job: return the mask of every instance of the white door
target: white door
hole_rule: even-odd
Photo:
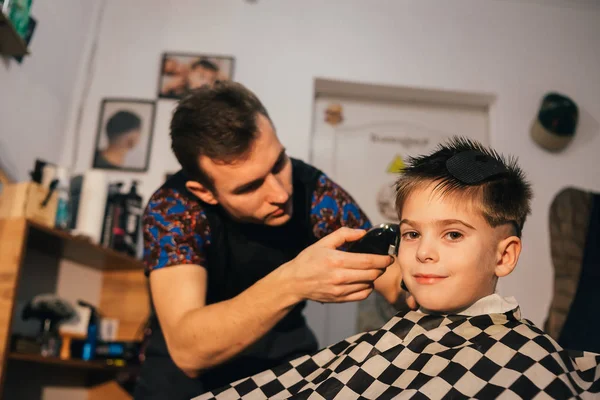
[[[375,225],[384,222],[397,222],[394,206],[394,194],[392,186],[398,169],[409,156],[429,153],[441,142],[452,135],[461,135],[475,139],[487,145],[489,141],[488,128],[488,108],[483,106],[460,106],[427,102],[395,101],[379,101],[328,96],[317,96],[313,112],[314,119],[310,161],[351,194]],[[309,302],[305,312],[309,324],[317,334],[321,348],[357,333],[357,303],[323,305]]]

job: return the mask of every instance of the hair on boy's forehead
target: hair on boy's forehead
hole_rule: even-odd
[[[414,181],[414,185],[405,188],[402,204],[398,204],[398,212],[399,216],[403,216],[402,209],[404,205],[408,200],[418,196],[424,192],[428,192],[426,202],[440,202],[460,212],[464,212],[468,214],[476,214],[483,217],[483,201],[482,197],[483,193],[481,187],[474,187],[470,188],[449,190],[442,181],[428,180]]]
[[[443,144],[430,154],[409,158],[396,183],[396,207],[399,214],[408,195],[421,186],[432,182],[436,183],[435,191],[445,195],[451,194],[479,203],[484,216],[492,227],[511,222],[516,228],[516,234],[520,235],[526,218],[530,211],[530,203],[532,195],[530,185],[525,179],[524,173],[519,167],[515,158],[506,158],[477,142],[463,137],[455,137]]]

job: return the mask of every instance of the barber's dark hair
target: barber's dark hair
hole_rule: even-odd
[[[109,141],[113,141],[122,135],[133,130],[140,129],[141,125],[141,121],[140,117],[136,114],[128,111],[119,111],[112,116],[111,116],[106,125],[106,131]]]
[[[202,154],[216,162],[229,163],[244,158],[257,135],[257,116],[261,114],[269,119],[267,111],[255,94],[241,84],[230,81],[218,81],[213,85],[206,85],[191,91],[185,97],[181,99],[174,112],[170,127],[170,134],[172,142],[172,149],[184,172],[192,179],[212,188],[212,180],[200,169],[199,158]]]
[[[436,190],[440,190],[444,194],[450,194],[462,196],[466,199],[476,200],[480,207],[484,217],[492,227],[511,223],[514,227],[514,234],[520,237],[527,216],[531,211],[530,204],[532,196],[531,186],[526,180],[523,172],[519,167],[515,157],[507,158],[475,141],[460,137],[454,137],[444,144],[439,145],[435,151],[427,155],[409,158],[396,183],[396,210],[401,215],[403,205],[410,193],[425,184],[436,183]],[[502,166],[505,172],[474,184],[467,184],[460,180],[450,173],[446,163],[450,158],[460,153],[468,151],[477,151],[493,159]]]
[[[211,61],[207,59],[201,59],[199,60],[194,62],[191,67],[193,69],[199,66],[212,71],[218,72],[219,68],[216,64]]]

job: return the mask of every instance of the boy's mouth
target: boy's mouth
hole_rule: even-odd
[[[429,285],[437,283],[448,277],[444,276],[432,274],[415,274],[414,277],[417,282],[417,283],[422,284]]]

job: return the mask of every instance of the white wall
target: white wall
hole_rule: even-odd
[[[64,135],[72,94],[75,87],[74,77],[81,61],[81,56],[93,12],[92,2],[73,0],[33,1],[32,14],[37,23],[30,45],[30,55],[25,57],[22,64],[18,64],[13,58],[0,58],[0,163],[14,179],[23,180],[28,178],[28,172],[33,169],[35,157],[57,163],[63,150]]]
[[[253,4],[240,0],[178,0],[167,3],[157,0],[108,0],[99,38],[97,60],[83,119],[78,166],[80,171],[91,166],[94,137],[101,99],[106,96],[155,98],[161,51],[165,50],[230,54],[236,57],[235,78],[255,91],[269,109],[283,142],[293,156],[308,159],[313,100],[313,79],[319,77],[371,83],[490,93],[498,97],[491,114],[491,143],[499,150],[517,155],[535,186],[534,211],[526,226],[524,239],[525,245],[519,269],[501,285],[502,292],[520,299],[525,316],[540,326],[544,321],[551,296],[552,276],[548,232],[548,207],[554,195],[567,184],[600,191],[600,178],[594,165],[600,151],[599,120],[600,116],[600,9],[597,3],[585,1],[450,0],[380,0],[324,1],[260,0]],[[537,147],[529,140],[528,129],[543,94],[549,90],[558,90],[572,96],[579,103],[582,113],[579,135],[570,148],[560,155],[548,154]],[[169,149],[168,126],[173,101],[159,100],[150,170],[143,178],[145,200],[162,181],[165,172],[178,167]],[[141,175],[112,173],[112,178],[128,178]],[[64,147],[68,152],[73,141],[69,137]]]

